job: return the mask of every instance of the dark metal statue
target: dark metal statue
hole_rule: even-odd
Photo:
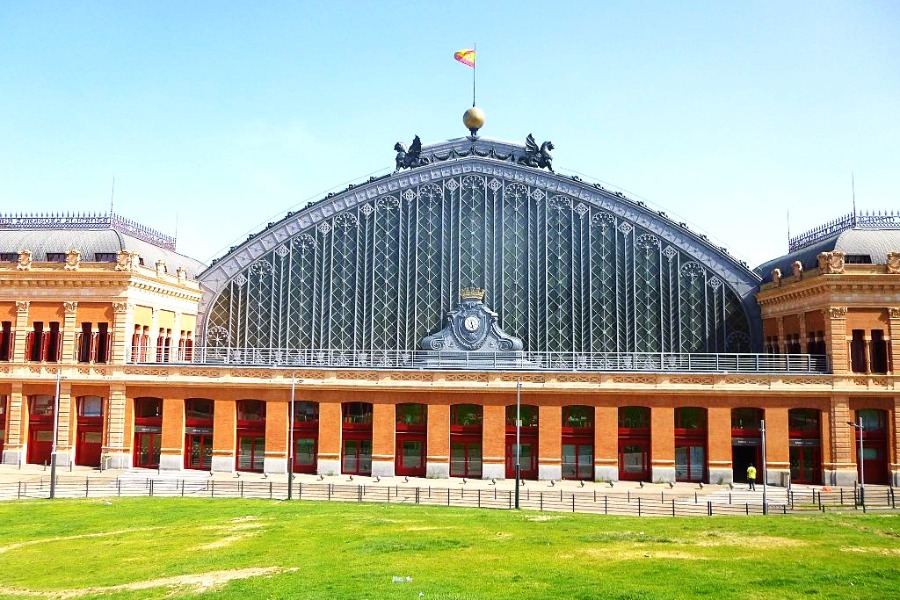
[[[545,141],[539,148],[532,134],[529,134],[526,139],[525,155],[518,159],[518,163],[527,166],[537,168],[547,168],[550,172],[554,172],[552,168],[552,157],[550,153],[554,148],[552,141]]]
[[[422,166],[429,163],[428,158],[421,156],[422,146],[420,138],[417,134],[408,150],[404,144],[400,142],[395,143],[394,149],[397,153],[395,160],[396,166],[395,173],[404,168],[413,168]]]

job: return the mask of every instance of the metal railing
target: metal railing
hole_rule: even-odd
[[[845,215],[789,239],[789,252],[793,252],[822,240],[826,239],[838,233],[852,228],[869,229],[900,229],[900,211],[896,212],[891,211],[856,212]]]
[[[666,495],[665,492],[605,494],[598,491],[572,491],[521,487],[519,503],[522,509],[546,512],[565,512],[629,516],[697,516],[787,514],[789,507],[783,503],[768,503],[766,509],[759,501],[727,502],[702,496]],[[286,482],[267,481],[172,479],[109,479],[85,478],[84,480],[58,479],[55,489],[55,498],[163,497],[168,498],[178,497],[286,500],[288,496]],[[292,498],[296,500],[402,504],[509,510],[514,509],[514,490],[478,488],[474,489],[421,486],[348,484],[297,481],[293,483]],[[0,483],[0,499],[48,499],[50,491],[49,477],[40,481]]]
[[[827,374],[827,359],[825,355],[796,354],[691,353],[584,353],[562,352],[461,352],[386,350],[373,351],[357,350],[301,350],[219,347],[193,347],[191,364],[269,366],[320,368],[411,369],[430,370],[520,370],[615,372],[673,372]]]

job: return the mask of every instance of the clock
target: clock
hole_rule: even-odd
[[[464,321],[463,325],[465,329],[469,332],[474,332],[478,329],[480,322],[478,318],[474,316],[468,316]]]

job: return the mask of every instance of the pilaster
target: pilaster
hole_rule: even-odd
[[[855,430],[846,424],[853,420],[850,412],[848,396],[834,396],[831,401],[831,405],[829,417],[830,437],[830,457],[823,457],[824,483],[834,485],[853,485],[857,480],[857,475],[852,434]]]
[[[709,483],[716,484],[723,484],[734,483],[732,458],[733,454],[732,443],[731,416],[731,408],[727,406],[715,406],[707,409],[708,437],[708,465]]]
[[[449,405],[428,405],[427,434],[426,476],[436,478],[449,478],[450,468],[450,453],[449,430],[450,409]]]
[[[72,363],[77,362],[75,350],[76,320],[76,315],[78,302],[74,301],[67,301],[63,303],[64,307],[64,317],[61,335],[62,335],[61,363]]]
[[[107,408],[106,420],[105,445],[102,449],[101,460],[101,466],[106,469],[126,469],[131,467],[132,463],[131,444],[129,438],[131,416],[126,396],[126,389],[124,384],[110,384],[109,397],[106,404]]]
[[[26,359],[26,339],[28,331],[28,321],[30,301],[16,301],[15,341],[14,346],[13,361],[17,363],[23,363]]]
[[[889,366],[890,372],[896,375],[900,370],[900,307],[891,307],[889,310],[889,325],[890,347],[889,345],[890,362]]]
[[[2,457],[3,464],[19,465],[23,463],[26,449],[24,441],[28,438],[23,437],[24,429],[27,418],[27,409],[25,405],[26,399],[23,395],[23,383],[14,381],[11,385],[11,390],[8,401],[8,417],[5,442]]]
[[[596,481],[618,481],[619,476],[618,459],[618,408],[614,406],[601,406],[595,408],[595,421],[594,446],[595,450],[594,467]]]
[[[183,469],[184,463],[185,417],[184,402],[183,398],[163,398],[162,417],[162,430],[159,469],[169,471],[178,471]]]
[[[151,307],[151,321],[149,335],[149,344],[147,360],[150,362],[159,362],[158,357],[159,347],[158,349],[159,329],[159,323],[160,309],[156,307]]]
[[[373,408],[373,434],[372,476],[378,476],[391,477],[395,475],[396,415],[396,405],[392,403],[374,403]]]
[[[561,406],[539,406],[539,453],[538,476],[540,480],[559,480],[562,476],[562,446],[561,442],[562,410]]]
[[[267,401],[266,407],[264,473],[279,474],[286,474],[288,470],[288,449],[289,441],[288,420],[290,403],[286,401]]]
[[[342,408],[340,402],[332,402],[322,401],[319,405],[319,429],[317,467],[319,475],[333,475],[341,473],[342,439]]]
[[[766,470],[767,484],[778,485],[784,485],[788,479],[790,473],[789,450],[788,407],[765,408],[766,442]]]
[[[849,370],[849,349],[846,325],[847,307],[830,307],[824,311],[825,337],[826,348],[830,361],[831,370],[835,374],[847,374]]]
[[[785,334],[784,320],[783,316],[777,316],[776,318],[778,341],[778,352],[781,354],[785,354],[787,350],[787,342]]]
[[[121,364],[125,363],[132,336],[131,330],[133,329],[133,305],[122,302],[115,302],[113,305],[113,315],[111,351],[110,362],[113,364]]]
[[[60,381],[59,406],[59,414],[55,416],[57,420],[57,436],[56,440],[57,450],[57,461],[56,463],[58,467],[66,466],[74,460],[73,436],[74,432],[71,426],[73,413],[74,403],[71,396],[71,383],[64,379]]]
[[[482,443],[483,447],[482,464],[482,479],[505,479],[505,406],[484,405],[483,412]]]
[[[651,482],[675,482],[674,414],[674,408],[666,406],[652,406],[651,411]]]
[[[893,397],[892,424],[888,426],[890,431],[889,440],[892,446],[889,450],[890,472],[890,480],[893,487],[900,487],[900,396]]]
[[[211,464],[211,470],[217,472],[235,472],[236,428],[236,402],[232,400],[214,400],[213,425],[213,448]]]

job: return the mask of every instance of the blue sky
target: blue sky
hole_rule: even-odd
[[[466,135],[460,116],[471,103],[471,70],[452,60],[453,51],[478,43],[478,104],[488,114],[482,136],[523,142],[528,133],[555,143],[554,168],[623,189],[703,231],[753,266],[786,252],[788,210],[793,235],[851,211],[851,172],[859,210],[900,209],[900,2],[527,2],[512,2],[0,2],[0,212],[107,211],[114,176],[116,212],[171,234],[177,229],[179,251],[207,262],[266,223],[352,181],[393,170],[393,144],[420,135],[425,144]]]

